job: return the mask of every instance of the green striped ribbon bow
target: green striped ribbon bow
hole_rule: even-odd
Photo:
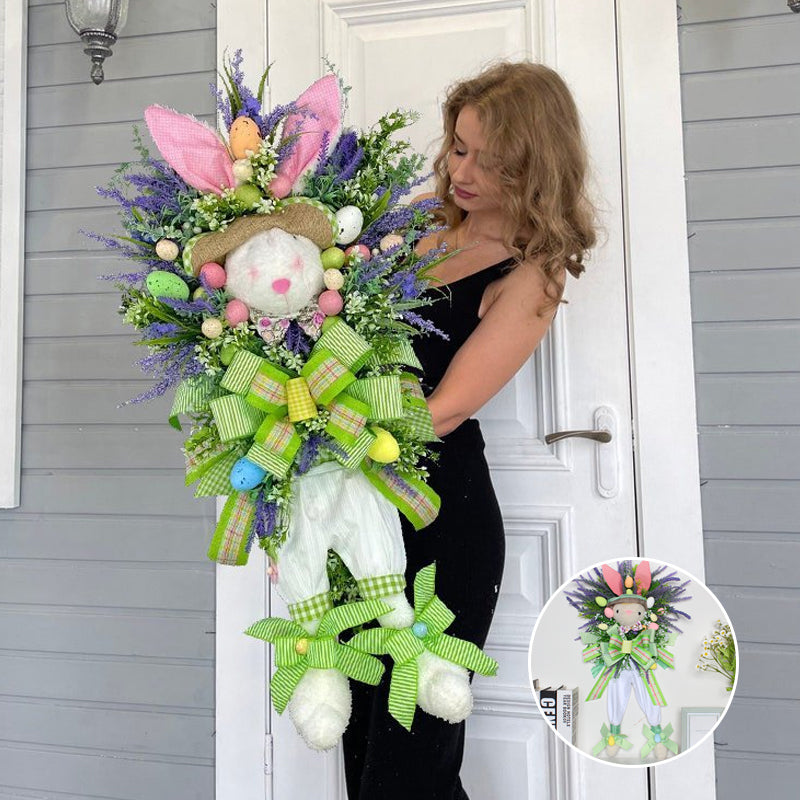
[[[678,744],[670,738],[673,731],[671,723],[670,723],[662,730],[660,725],[653,726],[643,725],[643,731],[646,741],[640,752],[640,757],[643,761],[657,744],[662,744],[674,754],[678,754]]]
[[[601,698],[605,690],[617,671],[617,664],[628,656],[640,670],[648,695],[653,703],[660,706],[666,706],[666,701],[653,670],[659,665],[669,668],[674,668],[674,658],[665,648],[658,648],[653,640],[653,630],[643,630],[633,639],[629,640],[612,631],[608,642],[599,641],[591,643],[592,634],[585,634],[581,637],[584,642],[590,642],[583,652],[583,658],[585,662],[593,660],[592,675],[597,678],[587,697],[587,701]],[[594,654],[599,649],[599,656]]]
[[[619,733],[609,729],[609,728],[604,722],[601,728],[601,739],[596,743],[591,752],[595,756],[599,755],[606,746],[612,747],[618,744],[622,750],[629,750],[633,746],[627,735]]]
[[[384,665],[376,658],[337,641],[337,637],[344,630],[362,624],[391,611],[391,607],[378,600],[370,600],[353,603],[331,609],[322,617],[316,635],[312,636],[303,628],[293,621],[275,617],[266,618],[250,626],[244,633],[271,643],[275,646],[275,660],[277,669],[270,683],[272,702],[278,713],[282,713],[299,682],[308,669],[337,669],[349,678],[376,686],[384,671]]]
[[[182,381],[177,386],[168,420],[170,425],[180,431],[181,427],[179,415],[191,412],[200,412],[209,410],[209,400],[226,393],[219,388],[218,381],[210,376],[203,374]]]
[[[389,654],[394,661],[389,693],[389,713],[407,730],[411,729],[415,712],[418,689],[418,656],[426,650],[446,660],[484,675],[496,675],[497,663],[473,643],[443,633],[455,621],[455,616],[434,593],[435,579],[435,562],[419,571],[414,580],[414,597],[415,623],[410,627],[401,629],[373,628],[359,632],[349,642],[350,646],[363,652],[378,655]]]
[[[398,474],[391,465],[380,465],[370,461],[361,464],[362,470],[374,488],[395,505],[413,525],[416,531],[428,526],[437,516],[442,502],[440,496],[422,480],[409,476]]]

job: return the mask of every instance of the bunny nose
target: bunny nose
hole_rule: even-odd
[[[291,283],[289,279],[285,278],[281,278],[273,281],[272,283],[272,287],[275,292],[279,294],[285,294],[289,289]]]

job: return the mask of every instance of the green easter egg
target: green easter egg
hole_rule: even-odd
[[[234,190],[235,197],[244,205],[249,208],[252,207],[261,201],[262,195],[258,188],[252,184],[243,184]]]
[[[223,365],[226,366],[230,365],[238,349],[236,345],[231,343],[224,346],[223,347],[220,352],[220,360]]]
[[[341,318],[335,315],[331,316],[325,318],[322,323],[321,331],[324,332],[331,327],[334,323]]]
[[[192,299],[195,300],[203,298],[207,296],[205,289],[201,286],[196,288],[192,294]]]
[[[598,606],[603,607],[607,605],[607,599],[601,596],[596,596],[595,600]]]
[[[160,298],[162,297],[181,300],[188,300],[189,296],[189,288],[185,281],[175,274],[165,271],[157,270],[148,274],[146,281],[147,288],[153,297]]]
[[[339,269],[344,265],[345,259],[345,255],[344,251],[337,247],[330,247],[321,253],[321,261],[324,269]]]

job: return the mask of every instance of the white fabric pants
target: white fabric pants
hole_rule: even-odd
[[[328,591],[329,585],[326,566],[328,549],[336,550],[357,581],[388,575],[405,575],[406,557],[398,509],[375,489],[361,470],[349,470],[334,462],[325,462],[296,477],[290,511],[290,523],[288,537],[277,554],[278,574],[277,590],[288,604],[294,604]]]
[[[640,673],[634,669],[629,667],[620,671],[619,675],[610,681],[606,690],[607,700],[607,708],[610,725],[621,725],[629,701],[631,689],[633,688],[637,703],[645,714],[650,725],[658,725],[661,721],[661,708],[652,703]]]

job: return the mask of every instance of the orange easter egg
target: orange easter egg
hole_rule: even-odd
[[[247,117],[241,116],[235,119],[229,131],[229,140],[230,146],[234,159],[245,159],[248,155],[248,151],[253,154],[258,152],[262,142],[258,126],[253,120]]]

